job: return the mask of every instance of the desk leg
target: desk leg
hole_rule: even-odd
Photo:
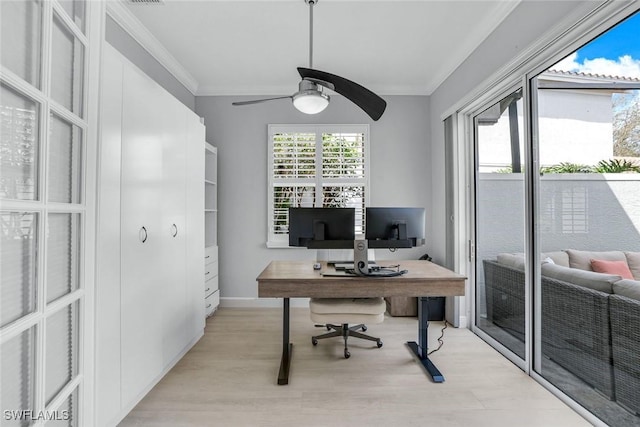
[[[432,378],[434,382],[439,383],[444,382],[444,377],[433,363],[429,359],[427,355],[428,351],[428,297],[419,297],[418,314],[418,343],[414,342],[407,342],[407,344],[412,351],[418,358]]]
[[[289,338],[290,318],[290,302],[289,298],[283,298],[283,343],[281,361],[277,384],[280,385],[287,385],[288,381],[290,365],[292,354],[293,346],[290,342]]]

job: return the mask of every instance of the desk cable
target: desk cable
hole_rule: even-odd
[[[439,350],[444,344],[443,338],[444,336],[444,332],[448,325],[448,323],[446,319],[444,319],[444,326],[441,331],[441,335],[439,336],[437,340],[439,344],[437,348],[427,353],[427,356]]]

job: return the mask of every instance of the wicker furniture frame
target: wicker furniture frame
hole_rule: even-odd
[[[609,300],[610,304],[613,360],[616,399],[620,404],[640,416],[640,301],[617,295],[611,295]]]
[[[609,327],[609,294],[542,276],[541,280],[542,292],[542,354],[574,374],[610,399],[615,398],[610,325]],[[525,278],[524,271],[520,270],[489,260],[483,260],[488,319],[520,340],[524,342]]]

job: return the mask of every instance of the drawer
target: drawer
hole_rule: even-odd
[[[218,257],[218,247],[216,246],[205,247],[205,264],[208,264],[212,262],[217,261]]]
[[[205,282],[205,296],[208,296],[219,289],[218,280],[218,276],[215,276]]]
[[[215,291],[214,293],[205,298],[205,312],[206,316],[210,316],[217,308],[219,304],[219,291]]]
[[[212,262],[214,263],[207,264],[205,265],[204,278],[205,281],[208,280],[213,277],[218,275],[218,262]]]

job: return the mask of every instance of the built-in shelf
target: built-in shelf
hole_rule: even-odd
[[[207,317],[214,313],[219,304],[218,263],[217,230],[217,215],[218,209],[217,202],[217,148],[208,143],[205,143],[205,167],[204,192],[205,198],[204,213],[205,261],[205,279],[204,295],[205,313]]]

